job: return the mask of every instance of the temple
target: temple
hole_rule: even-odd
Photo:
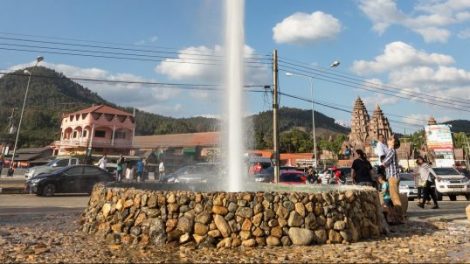
[[[352,114],[351,125],[351,131],[349,135],[349,141],[344,144],[353,149],[363,149],[369,157],[375,156],[372,146],[373,142],[378,140],[378,135],[383,135],[386,140],[393,134],[388,119],[384,115],[379,105],[376,106],[371,119],[363,102],[359,96],[355,101]]]

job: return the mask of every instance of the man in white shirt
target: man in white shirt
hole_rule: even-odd
[[[388,148],[386,144],[384,136],[381,134],[378,135],[378,141],[375,150],[376,155],[378,156],[381,163],[382,163],[382,161],[385,157],[388,151]]]
[[[105,153],[102,158],[99,160],[98,165],[101,169],[106,170],[107,164],[107,156]]]
[[[165,167],[163,161],[161,161],[159,165],[159,176],[160,178],[165,175]]]

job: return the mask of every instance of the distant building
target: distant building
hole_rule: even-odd
[[[129,154],[132,147],[133,135],[135,128],[135,121],[132,114],[104,105],[93,106],[76,112],[63,115],[61,126],[60,140],[54,143],[54,155],[85,155],[88,148],[91,148],[95,154]]]

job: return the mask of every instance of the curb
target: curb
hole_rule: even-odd
[[[0,186],[0,194],[25,194],[27,193],[24,188],[25,187],[9,187],[1,188]]]

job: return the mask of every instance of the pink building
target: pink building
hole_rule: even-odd
[[[55,142],[55,155],[85,155],[88,148],[93,148],[93,153],[122,154],[128,154],[132,146],[135,123],[134,117],[129,113],[104,105],[93,106],[73,113],[64,114],[61,125],[61,133],[60,140]]]

